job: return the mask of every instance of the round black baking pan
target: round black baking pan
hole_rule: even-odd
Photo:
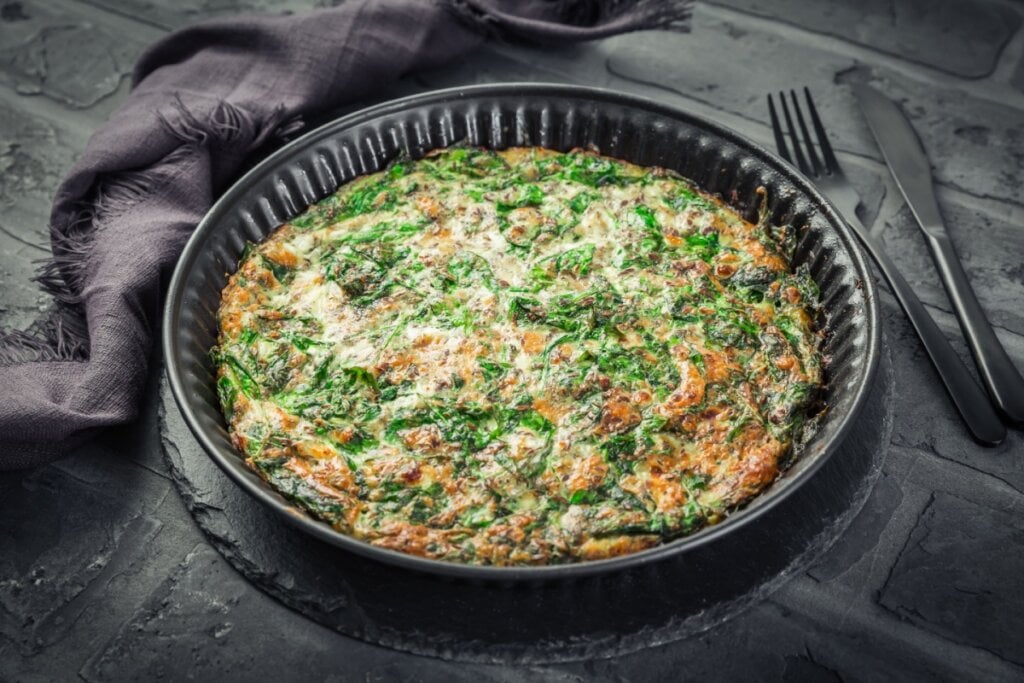
[[[258,164],[222,196],[199,225],[186,246],[171,281],[164,317],[163,340],[169,383],[185,421],[209,456],[244,490],[307,533],[343,549],[391,565],[447,577],[508,583],[570,579],[640,568],[646,573],[668,570],[667,558],[694,564],[696,557],[735,559],[730,537],[740,538],[754,552],[759,537],[777,539],[787,514],[770,515],[772,526],[759,529],[762,519],[801,489],[813,485],[819,470],[833,457],[865,402],[878,365],[880,334],[877,292],[862,252],[842,218],[810,182],[770,152],[726,128],[679,109],[645,99],[597,89],[550,84],[501,84],[442,90],[392,101],[340,118],[297,139]],[[418,158],[431,150],[458,144],[500,149],[512,146],[540,146],[561,151],[584,146],[637,164],[674,169],[754,220],[763,204],[772,222],[796,226],[799,236],[794,265],[806,264],[820,289],[823,310],[818,323],[826,335],[824,410],[814,434],[800,449],[791,467],[759,497],[715,526],[655,548],[617,558],[564,565],[533,567],[486,567],[431,560],[376,547],[338,532],[285,499],[248,468],[231,444],[215,391],[215,368],[209,355],[217,336],[216,314],[221,292],[248,242],[259,242],[279,226],[354,177],[380,170],[400,154]],[[699,582],[710,600],[718,592],[711,575]],[[831,467],[841,477],[844,462]],[[755,553],[747,562],[761,564]]]

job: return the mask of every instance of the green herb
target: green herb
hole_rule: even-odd
[[[326,343],[321,341],[315,340],[305,336],[297,334],[289,334],[288,337],[293,346],[299,350],[304,352],[310,349],[311,347],[321,345],[326,345]]]
[[[719,309],[719,316],[705,321],[705,332],[707,339],[722,347],[733,347],[748,348],[756,342],[760,334],[760,328],[737,310],[723,307]]]
[[[598,502],[599,498],[597,491],[581,489],[573,492],[570,497],[569,504],[573,505],[584,504],[592,504]]]
[[[530,429],[539,434],[551,434],[554,430],[554,424],[535,410],[526,410],[521,412],[520,417],[519,424]]]
[[[622,164],[614,160],[583,153],[571,153],[556,157],[538,165],[542,178],[554,178],[566,180],[594,188],[610,185],[623,185],[643,179],[644,176],[627,175]]]
[[[275,279],[280,283],[286,283],[290,278],[293,273],[293,270],[270,259],[261,253],[260,255],[261,260],[264,267],[271,271]]]
[[[338,194],[341,204],[339,209],[332,218],[338,220],[350,218],[373,211],[387,211],[394,208],[396,201],[396,196],[390,183],[392,179],[386,176],[380,180],[371,176],[365,179],[355,181],[346,186],[344,190]]]
[[[506,214],[518,208],[533,207],[541,206],[545,198],[545,193],[537,185],[525,185],[520,188],[519,196],[508,202],[496,202],[495,207],[499,215]]]
[[[408,264],[407,260],[411,253],[411,249],[385,241],[365,245],[362,241],[355,241],[360,246],[344,245],[325,256],[322,261],[326,280],[336,281],[356,306],[367,306],[392,292],[396,287],[417,291],[409,284],[410,276],[416,269],[416,264]]]
[[[417,161],[418,169],[437,179],[444,181],[462,181],[468,178],[477,180],[479,185],[485,185],[488,189],[502,186],[510,181],[514,176],[513,172],[501,157],[491,151],[473,148],[463,147],[459,148],[450,148],[440,155]]]
[[[546,319],[546,313],[541,303],[536,299],[520,296],[512,296],[509,301],[509,306],[508,310],[510,318],[517,321],[542,322]]]
[[[684,487],[692,496],[694,492],[705,490],[710,479],[710,477],[704,473],[692,472],[682,474],[682,483]]]
[[[600,449],[606,461],[621,475],[632,471],[636,461],[634,460],[637,449],[637,434],[631,431],[621,434],[613,435],[600,444]]]
[[[686,251],[706,261],[710,261],[719,251],[719,234],[716,232],[712,232],[705,235],[699,234],[692,234],[685,237]]]
[[[443,278],[442,287],[447,292],[459,287],[467,287],[476,284],[481,284],[492,292],[497,292],[498,286],[490,265],[486,259],[474,252],[460,252],[449,261]]]
[[[371,389],[376,392],[379,388],[375,376],[369,371],[362,367],[355,366],[341,368],[339,374],[340,379],[346,387],[356,388],[363,386]]]
[[[388,169],[387,174],[388,179],[392,181],[400,178],[406,175],[409,171],[408,165],[404,163],[395,161]]]
[[[556,256],[554,260],[555,270],[558,272],[566,272],[580,278],[585,277],[589,274],[591,264],[593,260],[595,252],[595,245],[589,243],[568,250]]]
[[[415,223],[397,223],[384,221],[364,230],[347,234],[338,239],[337,243],[346,245],[403,241],[421,232],[427,223],[423,222]]]
[[[599,198],[599,195],[586,191],[581,191],[574,196],[568,203],[570,210],[575,214],[582,214],[594,200]]]
[[[749,421],[749,417],[745,416],[735,422],[734,426],[730,430],[727,435],[726,441],[731,443]]]
[[[277,461],[254,459],[253,463],[263,474],[273,488],[319,517],[331,523],[340,524],[344,523],[345,508],[340,502],[323,496],[319,491],[303,478]]]
[[[563,273],[569,274],[577,278],[584,278],[589,274],[596,247],[592,244],[587,243],[577,247],[572,248],[558,254],[541,259],[530,268],[530,279],[536,284],[535,291],[542,289],[552,283],[557,275]]]
[[[472,528],[483,528],[488,526],[494,522],[494,511],[487,506],[478,506],[471,509],[460,518],[460,523],[464,526]]]
[[[643,223],[646,228],[646,232],[640,243],[640,248],[643,253],[655,252],[661,252],[665,250],[666,244],[659,221],[648,206],[640,205],[634,208],[634,212],[640,217]]]
[[[226,418],[230,421],[233,416],[233,408],[238,392],[235,384],[230,377],[223,375],[217,380],[217,391],[220,404],[225,408],[227,413]]]
[[[510,363],[505,363],[494,361],[484,358],[478,358],[477,361],[480,367],[485,380],[490,383],[504,376],[511,367]]]
[[[691,208],[705,212],[717,212],[718,208],[714,203],[700,194],[695,190],[680,183],[675,190],[675,194],[665,198],[664,203],[677,212],[681,212]]]
[[[356,430],[353,435],[349,440],[344,442],[334,441],[335,445],[344,452],[351,454],[358,454],[366,451],[376,446],[377,444],[376,440],[371,437],[360,430]],[[352,469],[357,469],[353,466]]]
[[[252,398],[260,396],[260,388],[258,383],[249,371],[236,356],[228,354],[222,356],[222,361],[226,363],[234,379],[235,383],[246,396]]]

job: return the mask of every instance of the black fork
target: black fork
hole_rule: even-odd
[[[1005,438],[1006,430],[987,395],[975,380],[904,278],[887,255],[882,245],[874,239],[855,214],[861,197],[844,174],[824,129],[809,90],[804,87],[806,107],[815,135],[812,139],[795,90],[789,90],[789,104],[783,91],[778,95],[786,128],[784,132],[772,95],[767,97],[770,118],[779,155],[795,166],[817,186],[833,203],[875,261],[907,316],[914,327],[953,401],[974,438],[981,444],[995,446]],[[792,156],[786,139],[788,135],[792,148]],[[815,142],[821,151],[820,157]]]
[[[834,203],[848,222],[857,221],[856,209],[861,202],[860,196],[841,168],[828,139],[808,89],[804,88],[807,107],[823,159],[819,158],[804,118],[796,92],[791,90],[789,94],[798,126],[794,126],[794,120],[784,94],[779,92],[779,98],[788,133],[792,141],[793,155],[791,157],[771,94],[768,97],[769,111],[778,151],[782,157],[799,168],[802,173],[812,179],[815,183]],[[863,230],[862,225],[856,226]]]

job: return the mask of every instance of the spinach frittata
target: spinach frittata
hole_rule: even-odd
[[[663,168],[643,168],[586,151],[559,153],[532,147],[493,151],[453,147],[350,182],[246,252],[224,291],[219,315],[218,388],[233,442],[270,485],[336,529],[374,545],[437,559],[487,565],[554,564],[602,558],[638,551],[714,523],[767,487],[784,467],[822,383],[820,335],[813,329],[819,291],[806,270],[789,268],[794,229],[746,221],[727,205]]]

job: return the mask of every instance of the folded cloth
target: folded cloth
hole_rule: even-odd
[[[0,333],[0,470],[30,467],[59,457],[103,428],[135,418],[145,384],[164,287],[187,238],[217,197],[250,157],[276,139],[296,132],[302,121],[370,95],[376,87],[416,70],[440,66],[491,39],[552,43],[593,39],[628,31],[652,28],[686,30],[691,0],[347,0],[338,7],[295,16],[251,16],[210,21],[173,33],[147,50],[134,68],[131,95],[94,136],[57,191],[50,222],[52,256],[36,278],[55,298],[54,312],[25,331]]]

